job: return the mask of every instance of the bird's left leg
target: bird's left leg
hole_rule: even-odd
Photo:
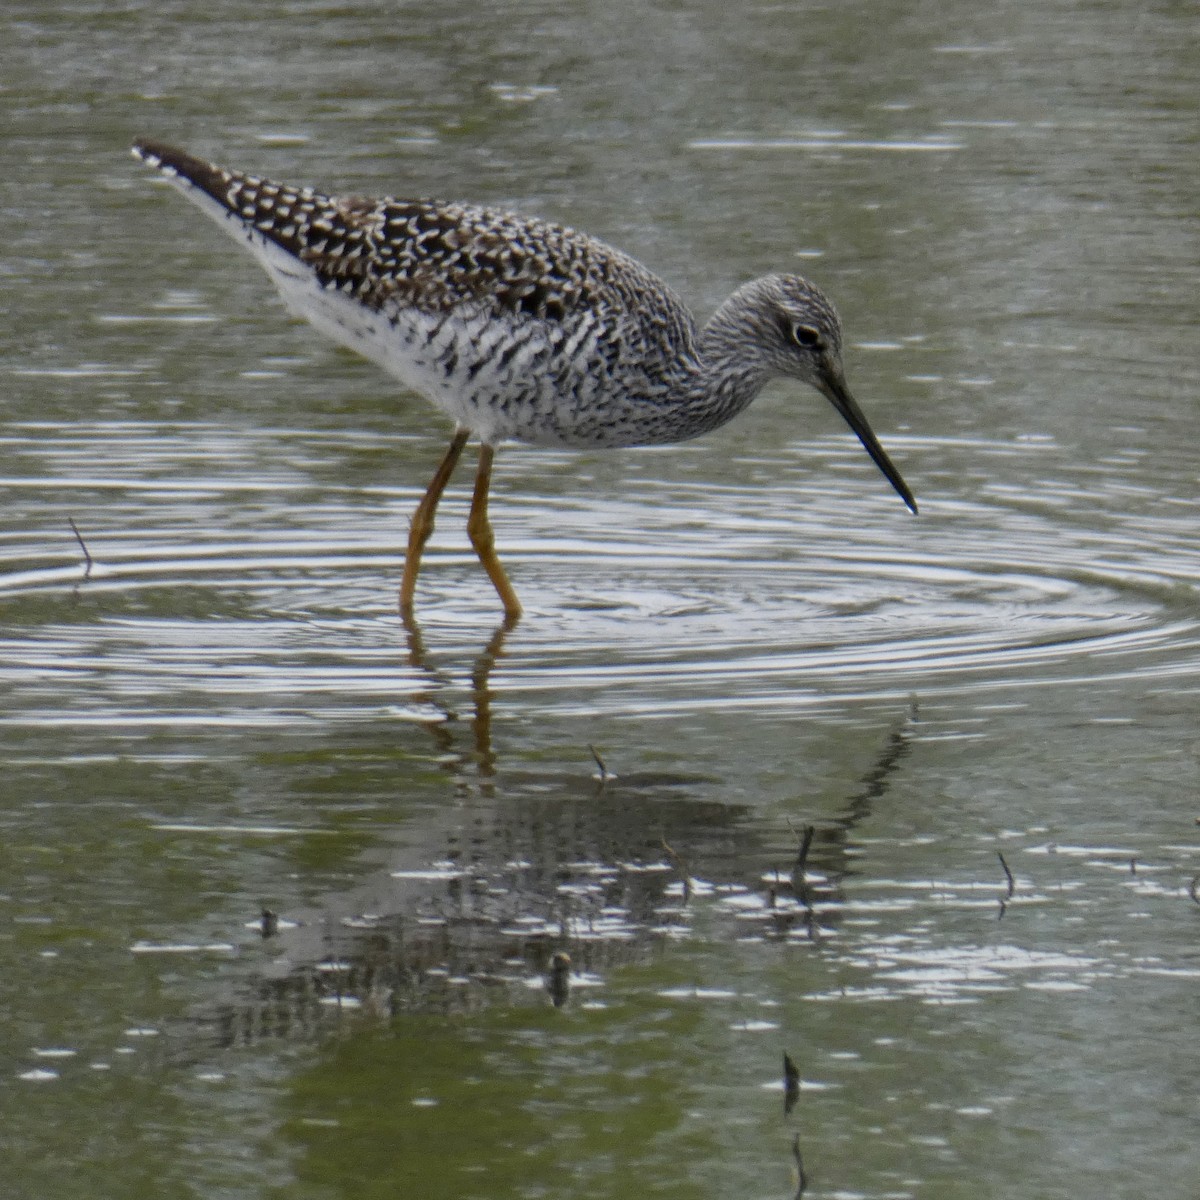
[[[487,511],[492,466],[495,450],[494,445],[482,442],[474,491],[467,527],[471,542],[504,606],[506,621],[514,623],[523,611],[520,603],[495,550],[494,538]]]

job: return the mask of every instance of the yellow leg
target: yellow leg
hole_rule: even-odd
[[[473,546],[504,606],[506,622],[514,622],[521,616],[522,608],[495,551],[493,532],[489,523],[487,509],[494,449],[492,445],[483,442],[481,446],[474,492],[468,522],[468,533]]]
[[[436,508],[463,451],[469,436],[469,430],[458,426],[448,448],[414,514],[411,523],[404,570],[399,595],[400,614],[407,620],[412,618],[414,593],[423,549],[433,531]]]

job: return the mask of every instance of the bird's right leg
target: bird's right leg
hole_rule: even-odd
[[[411,523],[404,569],[399,596],[400,615],[407,621],[413,618],[413,600],[422,551],[433,531],[436,508],[457,464],[469,437],[470,430],[458,425],[448,448],[414,514]]]

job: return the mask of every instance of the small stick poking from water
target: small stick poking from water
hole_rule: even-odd
[[[604,761],[594,746],[589,743],[588,748],[597,766],[599,773],[599,779],[602,784],[606,782],[613,777],[607,768]]]
[[[1005,900],[1011,899],[1015,892],[1015,879],[1010,869],[1002,852],[997,851],[997,856],[1004,872],[1007,883],[1007,888]]]
[[[559,1008],[563,1007],[569,999],[571,958],[565,951],[558,951],[552,956],[547,979],[547,989],[550,995],[554,1007]]]
[[[809,900],[806,873],[807,860],[815,834],[815,826],[811,824],[805,824],[798,835],[800,843],[796,859],[791,872],[791,882],[794,896],[805,906],[809,905]]]
[[[85,564],[84,579],[89,578],[93,567],[93,559],[81,534],[73,518],[68,515],[67,520],[84,556]]]
[[[786,1050],[783,1055],[784,1081],[784,1113],[785,1117],[790,1114],[798,1101],[800,1093],[800,1071]]]
[[[1015,892],[1015,880],[1002,852],[997,851],[997,856],[1006,876],[1007,886],[1005,895],[999,899],[999,910],[997,919],[1002,920],[1007,910],[1007,904]]]
[[[793,871],[804,875],[808,856],[815,834],[815,824],[806,824],[802,829],[801,841]]]
[[[808,1181],[805,1171],[800,1147],[799,1134],[794,1135],[792,1146],[792,1154],[794,1161],[797,1187],[794,1196],[794,1200],[800,1200],[807,1188]]]

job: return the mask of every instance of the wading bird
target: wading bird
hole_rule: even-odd
[[[494,450],[503,439],[570,448],[632,447],[685,441],[718,427],[744,410],[771,379],[783,376],[813,386],[831,401],[909,508],[916,513],[913,495],[883,449],[844,381],[841,325],[832,305],[814,285],[797,275],[769,275],[737,288],[701,329],[670,287],[634,259],[589,236],[550,222],[469,204],[327,195],[223,168],[157,141],[140,140],[132,153],[164,175],[258,259],[291,310],[340,344],[362,354],[430,401],[455,422],[451,442],[412,518],[399,599],[401,614],[410,620],[421,555],[432,531],[437,505],[471,434],[481,443],[468,529],[470,540],[511,621],[521,615],[520,603],[495,550],[487,509]]]

